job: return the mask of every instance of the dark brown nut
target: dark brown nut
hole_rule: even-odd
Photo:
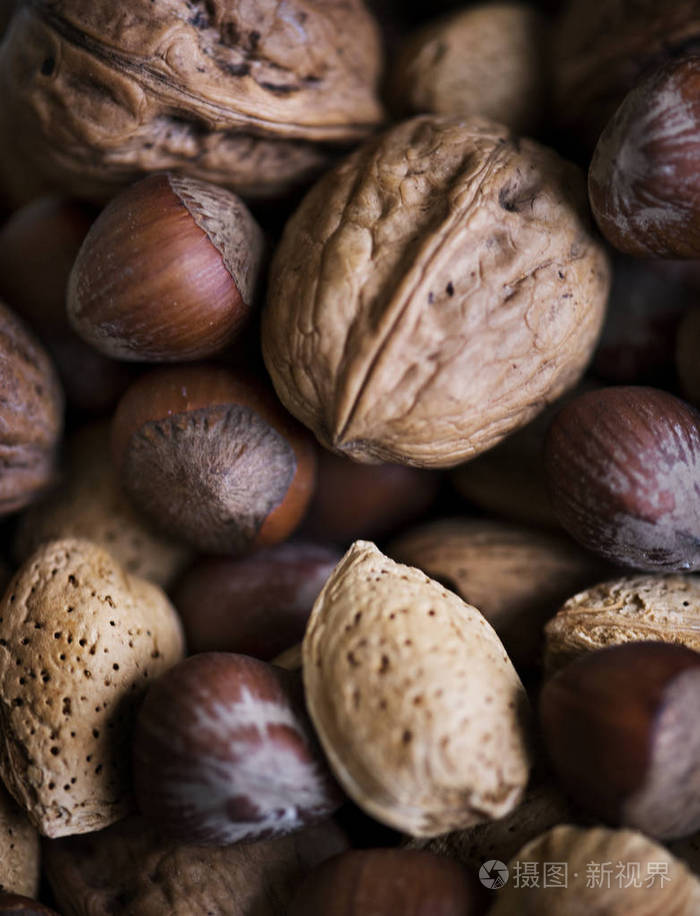
[[[288,837],[218,848],[178,844],[161,836],[148,821],[140,817],[130,817],[99,833],[46,842],[44,846],[45,870],[58,906],[76,916],[164,916],[203,916],[210,913],[225,916],[285,916],[290,899],[300,881],[313,866],[347,848],[347,842],[338,828],[328,821]]]
[[[0,380],[0,454],[2,460],[2,474],[0,480],[0,517],[22,508],[37,498],[55,479],[56,454],[62,431],[63,397],[55,371],[47,355],[39,343],[10,309],[0,303],[0,361],[2,365]]]
[[[0,183],[20,202],[51,186],[79,196],[102,200],[146,174],[167,168],[228,187],[245,196],[276,196],[309,177],[327,161],[327,152],[318,148],[318,141],[346,143],[369,134],[383,116],[375,91],[382,59],[377,27],[360,0],[327,3],[290,0],[282,6],[273,0],[240,5],[221,0],[191,6],[182,0],[127,0],[117,5],[98,6],[85,0],[53,0],[20,8],[0,53],[0,83],[3,87],[0,135],[5,141],[0,159]]]
[[[182,657],[184,648],[180,623],[175,611],[159,587],[127,573],[101,548],[85,540],[65,539],[41,547],[17,572],[0,602],[0,770],[4,783],[41,834],[54,837],[99,830],[133,810],[129,766],[129,750],[135,707],[149,681]]]
[[[552,424],[547,440],[545,460],[553,505],[563,525],[584,546],[621,565],[654,571],[691,571],[700,567],[700,412],[664,391],[641,387],[615,387],[586,393],[563,408]]]
[[[700,258],[700,180],[697,169],[698,141],[700,134],[700,56],[687,56],[667,63],[632,90],[608,123],[599,140],[591,163],[588,180],[589,194],[594,215],[602,232],[610,243],[623,252],[639,257]]]
[[[695,0],[603,0],[569,0],[555,27],[552,41],[557,120],[576,143],[589,150],[593,149],[603,129],[628,92],[638,84],[647,71],[700,40],[700,8]]]
[[[408,532],[390,545],[387,552],[398,561],[419,568],[457,593],[464,601],[478,608],[496,631],[517,669],[538,664],[542,651],[542,627],[571,592],[598,581],[604,566],[563,534],[551,533],[498,521],[454,519],[431,523]]]
[[[437,493],[439,477],[436,473],[395,464],[363,465],[321,449],[319,455],[316,487],[301,529],[306,536],[324,541],[346,544],[359,537],[377,539],[417,519],[429,509]]]
[[[700,351],[700,307],[688,311],[679,325],[676,346],[676,352],[677,370],[681,385],[686,396],[694,404],[700,408],[700,361],[697,356]]]
[[[340,554],[335,549],[308,542],[289,542],[240,558],[204,558],[195,563],[177,582],[172,592],[172,599],[182,619],[190,652],[222,651],[239,653],[268,661],[301,640],[315,599],[340,558]]]
[[[288,916],[327,916],[331,913],[341,913],[345,916],[395,916],[399,913],[405,916],[475,916],[484,912],[481,893],[477,891],[468,873],[457,863],[428,852],[391,849],[351,850],[327,860],[309,874],[292,900]]]
[[[140,811],[155,822],[165,834],[194,844],[225,845],[290,833],[329,816],[340,804],[343,798],[318,749],[303,708],[299,681],[294,675],[255,659],[230,653],[203,653],[192,656],[171,670],[150,689],[139,712],[134,735],[134,786]]]
[[[586,913],[602,916],[694,916],[700,906],[700,884],[682,863],[673,857],[665,847],[634,831],[605,829],[599,827],[586,829],[562,824],[526,844],[509,863],[511,879],[499,892],[488,916],[579,916]],[[545,883],[543,876],[552,863],[559,864],[559,884]],[[540,878],[528,881],[524,868],[524,862],[530,863],[530,873]],[[515,877],[519,866],[520,880]],[[608,881],[608,867],[612,872]]]
[[[330,449],[364,462],[391,461],[419,466],[452,466],[485,450],[525,423],[579,379],[590,356],[602,321],[608,286],[607,256],[588,233],[585,199],[576,168],[536,143],[514,139],[505,128],[480,119],[462,120],[429,116],[402,123],[364,146],[316,184],[287,225],[271,269],[268,304],[263,316],[263,356],[281,400]]]
[[[264,245],[263,234],[243,202],[233,193],[198,180],[168,173],[147,177],[119,195],[102,211],[85,238],[72,270],[68,290],[67,309],[73,327],[90,345],[111,358],[135,361],[186,361],[210,356],[228,347],[249,319],[259,281]]]
[[[159,529],[205,553],[235,553],[276,543],[286,538],[301,521],[313,489],[316,456],[312,441],[259,381],[247,381],[229,370],[208,365],[155,370],[141,377],[123,396],[112,424],[114,464],[128,498]]]
[[[31,916],[45,914],[49,916],[60,916],[56,911],[31,898],[17,895],[0,893],[0,913],[4,912],[18,916]]]
[[[541,14],[530,6],[517,2],[498,2],[461,9],[420,29],[406,40],[391,69],[389,89],[395,109],[404,114],[429,112],[446,115],[478,115],[495,120],[520,133],[533,134],[541,120],[545,98],[545,23]]]
[[[63,538],[83,538],[101,546],[131,574],[150,580],[166,589],[183,570],[191,557],[190,551],[166,536],[153,531],[134,510],[120,489],[111,461],[108,422],[100,422],[82,428],[73,434],[66,443],[65,465],[60,485],[44,498],[22,513],[15,531],[13,554],[18,563],[24,562],[41,544]]]
[[[40,861],[39,837],[36,830],[31,824],[23,811],[6,791],[4,787],[0,786],[0,893],[10,893],[35,897],[39,892]]]
[[[581,808],[607,823],[631,826],[653,836],[670,839],[700,830],[700,799],[695,788],[700,778],[700,729],[697,712],[700,696],[700,654],[682,646],[653,642],[635,642],[588,653],[565,667],[544,684],[540,698],[540,718],[545,746],[561,784]]]
[[[700,576],[661,575],[631,577],[604,582],[569,599],[545,626],[545,667],[551,672],[559,669],[584,653],[611,645],[648,640],[677,643],[700,652]]]

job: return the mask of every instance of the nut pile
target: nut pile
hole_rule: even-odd
[[[0,829],[0,912],[78,916],[467,916],[700,913],[700,337],[700,4],[695,0],[515,0],[425,5],[391,0],[9,0],[0,9]]]

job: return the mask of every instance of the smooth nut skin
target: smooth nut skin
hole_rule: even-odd
[[[346,792],[367,813],[380,822],[415,836],[434,836],[506,814],[518,804],[527,780],[530,763],[527,698],[521,683],[495,632],[478,611],[416,569],[394,563],[369,542],[358,541],[352,546],[329,579],[314,606],[303,644],[303,676],[308,710],[333,771]]]
[[[677,370],[681,385],[686,396],[694,404],[700,408],[700,369],[698,365],[697,354],[700,350],[700,307],[689,310],[679,326],[676,347]]]
[[[150,681],[184,655],[181,627],[175,611],[159,587],[127,573],[101,548],[85,540],[63,539],[40,547],[14,575],[0,603],[0,769],[3,781],[39,832],[51,838],[101,829],[133,811],[129,765],[129,751],[135,706]]]
[[[389,90],[395,109],[402,113],[433,113],[447,115],[478,115],[495,120],[521,133],[533,134],[539,124],[545,100],[545,21],[538,11],[517,1],[480,4],[465,10],[459,10],[418,30],[404,42],[391,69]]]
[[[592,210],[603,235],[619,250],[638,257],[700,258],[700,180],[696,169],[700,142],[700,56],[691,56],[669,62],[640,84],[627,96],[606,127],[599,140],[590,166],[588,184]]]
[[[422,466],[452,466],[485,450],[522,425],[578,380],[591,354],[602,319],[609,284],[606,254],[588,233],[585,197],[577,169],[537,143],[512,137],[506,129],[489,121],[425,116],[400,124],[365,145],[317,183],[288,223],[272,263],[267,306],[263,314],[263,355],[279,397],[291,412],[313,430],[323,445],[362,462],[387,461]]]
[[[700,576],[661,575],[630,577],[603,582],[570,598],[545,626],[545,667],[552,673],[586,652],[627,642],[651,640],[681,644],[700,652]]]
[[[552,503],[564,527],[584,546],[621,565],[652,571],[690,571],[700,568],[700,414],[693,407],[663,391],[644,387],[615,387],[586,393],[565,406],[553,421],[546,441],[545,462]]]
[[[700,695],[700,654],[682,646],[653,642],[641,642],[619,645],[586,654],[558,672],[544,685],[540,697],[540,719],[545,746],[560,782],[580,807],[607,823],[630,826],[662,839],[683,836],[700,830],[700,797],[696,791],[700,775],[700,727],[696,716]]]
[[[102,211],[85,238],[71,272],[67,300],[68,315],[75,330],[90,344],[107,356],[123,360],[161,362],[193,360],[218,353],[233,341],[251,315],[265,246],[262,232],[243,202],[230,192],[207,183],[169,173],[146,178],[118,196]]]
[[[0,458],[3,470],[0,479],[0,516],[6,515],[24,507],[37,498],[54,481],[56,472],[56,454],[63,428],[63,396],[57,376],[49,358],[39,343],[12,311],[0,301]]]
[[[289,911],[289,916],[326,916],[336,912],[348,916],[365,916],[370,912],[375,916],[394,916],[400,912],[404,916],[471,916],[484,911],[469,874],[454,862],[426,852],[386,849],[351,850],[326,861],[309,874],[293,899]]]
[[[635,831],[560,825],[523,846],[509,863],[511,877],[517,862],[535,862],[535,871],[542,876],[546,863],[567,863],[566,886],[544,886],[542,880],[530,886],[510,880],[499,892],[489,916],[581,916],[588,913],[598,916],[694,916],[700,905],[700,884],[684,865],[663,846]],[[601,880],[588,880],[603,863],[612,863],[613,871],[609,884],[604,876]],[[660,873],[668,875],[668,881],[660,880]],[[637,872],[640,881],[633,883]]]
[[[149,691],[139,712],[134,735],[134,785],[139,808],[169,836],[196,844],[225,845],[290,833],[332,814],[343,799],[318,749],[301,704],[294,675],[255,659],[231,653],[200,653],[177,665]]]
[[[47,842],[44,846],[45,871],[56,900],[64,913],[79,916],[156,916],[204,916],[210,914],[235,916],[285,916],[289,902],[300,881],[310,869],[327,858],[347,849],[347,840],[333,822],[324,822],[287,837],[217,848],[178,843],[159,834],[152,824],[143,818],[134,816],[98,833]]]
[[[336,549],[317,544],[293,541],[262,550],[243,558],[201,558],[173,586],[172,599],[183,622],[190,652],[225,651],[248,655],[268,661],[301,641],[314,602],[341,555]]]
[[[199,365],[156,370],[141,377],[123,396],[113,420],[112,435],[114,464],[127,497],[158,529],[202,552],[232,554],[277,543],[289,536],[301,520],[313,490],[315,471],[315,450],[309,436],[287,415],[270,392],[260,382],[216,366]]]
[[[39,837],[35,828],[31,825],[24,812],[4,788],[0,786],[0,893],[10,893],[34,897],[39,893],[40,863]]]
[[[369,134],[384,116],[375,92],[382,60],[378,29],[360,0],[339,0],[333,4],[292,0],[281,7],[272,0],[243,4],[219,0],[194,8],[183,0],[125,0],[119,7],[98,7],[89,0],[45,0],[19,9],[0,54],[0,81],[4,88],[0,136],[7,139],[0,162],[0,181],[14,200],[24,201],[51,187],[101,202],[145,174],[170,169],[229,188],[245,196],[276,197],[308,178],[327,162],[329,154],[316,143],[328,141],[347,143]]]

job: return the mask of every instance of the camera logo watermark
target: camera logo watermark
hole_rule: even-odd
[[[662,887],[671,880],[668,862],[646,862],[644,868],[640,862],[587,862],[585,874],[575,872],[570,875],[567,862],[516,861],[512,865],[512,886],[516,888],[568,888],[570,883],[585,882],[586,888],[650,888],[658,885]],[[488,860],[479,868],[479,879],[486,888],[496,890],[504,886],[511,877],[507,866],[499,860]]]
[[[507,883],[509,876],[509,872],[507,866],[502,862],[498,860],[489,860],[481,865],[479,872],[479,878],[482,884],[489,889],[496,890],[502,887]]]

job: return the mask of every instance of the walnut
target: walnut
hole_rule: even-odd
[[[383,116],[375,91],[381,61],[377,27],[360,0],[300,0],[240,2],[229,0],[122,0],[118,3],[95,3],[90,0],[38,0],[19,9],[0,52],[0,79],[3,89],[0,136],[8,139],[0,159],[0,182],[17,202],[50,188],[100,200],[149,171],[173,169],[232,188],[245,196],[273,196],[319,169],[327,159],[318,142],[349,142],[368,134]]]
[[[589,233],[585,195],[579,170],[540,145],[513,137],[507,129],[486,120],[423,116],[396,126],[357,151],[313,188],[287,225],[271,269],[268,305],[263,316],[263,354],[277,392],[288,409],[310,427],[325,446],[363,462],[391,461],[421,466],[452,466],[487,449],[524,424],[579,379],[591,354],[601,323],[609,286],[606,254]]]

